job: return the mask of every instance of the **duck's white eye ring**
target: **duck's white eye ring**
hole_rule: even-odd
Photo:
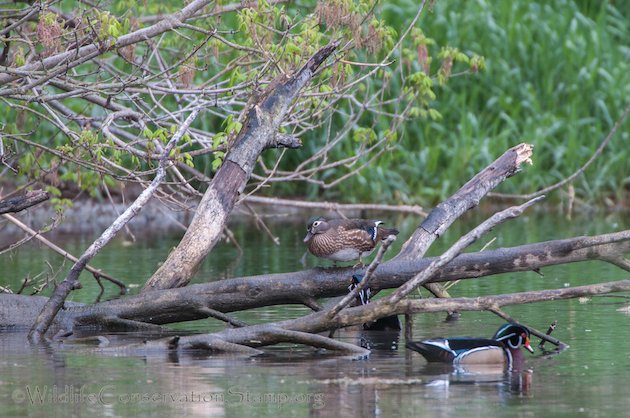
[[[314,228],[320,225],[321,223],[321,221],[314,221],[312,225],[313,229]]]

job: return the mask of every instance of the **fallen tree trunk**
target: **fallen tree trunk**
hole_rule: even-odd
[[[236,327],[212,334],[154,341],[156,347],[171,349],[181,347],[236,351],[252,354],[258,353],[253,347],[283,342],[295,342],[365,355],[364,350],[337,343],[323,337],[306,334],[372,321],[392,314],[457,310],[484,309],[500,315],[499,305],[508,304],[630,289],[628,283],[596,285],[572,289],[547,290],[539,294],[523,294],[518,297],[494,300],[481,297],[470,299],[432,299],[428,302],[402,299],[414,288],[444,281],[481,277],[508,272],[537,271],[548,266],[590,260],[606,261],[630,272],[630,263],[623,256],[630,251],[630,231],[590,237],[579,237],[460,255],[462,249],[502,220],[519,215],[531,202],[496,215],[464,237],[450,250],[439,257],[425,259],[421,257],[432,242],[459,216],[478,203],[482,196],[506,178],[515,173],[531,153],[531,148],[523,144],[508,151],[459,190],[455,195],[433,211],[404,246],[401,255],[381,265],[370,274],[369,286],[374,290],[398,288],[393,294],[362,307],[339,309],[332,316],[330,311],[317,312],[295,320],[250,326],[226,315],[230,312],[278,304],[304,304],[316,310],[322,309],[317,299],[345,294],[352,274],[365,274],[365,269],[342,268],[314,269],[299,272],[246,277],[173,289],[157,290],[115,300],[89,305],[65,303],[53,323],[56,332],[71,332],[80,329],[155,329],[163,324],[215,317]],[[30,327],[35,320],[38,309],[46,303],[46,298],[30,298],[17,295],[0,295],[0,327]]]
[[[280,141],[276,125],[301,87],[312,77],[314,71],[336,47],[335,43],[320,49],[296,75],[278,86],[269,88],[266,99],[259,100],[263,109],[256,108],[250,112],[247,125],[240,133],[232,150],[241,150],[234,157],[226,156],[226,164],[218,172],[197,209],[197,213],[180,244],[169,256],[167,260],[146,284],[143,290],[177,287],[186,284],[202,259],[218,239],[215,235],[215,227],[222,229],[229,211],[233,207],[236,196],[245,184],[257,157],[264,148]],[[408,241],[404,247],[414,246],[415,240],[420,240],[420,248],[426,247],[456,219],[467,210],[477,205],[484,194],[518,171],[523,163],[531,161],[532,145],[520,144],[508,150],[468,182],[443,204],[434,209],[416,231],[416,238]],[[209,316],[209,312],[225,312],[259,306],[262,300],[258,296],[269,290],[269,286],[239,289],[233,294],[224,291],[220,300],[207,301],[196,293],[187,304],[192,310],[187,308],[182,318],[180,307],[163,307],[148,315],[148,321],[133,319],[147,310],[141,302],[139,308],[132,300],[123,302],[125,311],[130,307],[133,312],[128,315],[113,312],[98,316],[86,315],[90,323],[94,324],[105,318],[109,324],[116,318],[122,321],[141,321],[155,324],[173,322],[173,314],[181,321],[203,318]],[[317,309],[319,306],[315,299],[318,293],[305,294],[303,290],[308,290],[308,284],[295,293],[301,297],[300,302]],[[274,287],[277,291],[270,304],[291,303],[296,297]],[[64,298],[57,297],[54,313],[50,308],[45,322],[40,320],[40,328],[48,328],[52,319],[50,312],[57,314]],[[448,297],[447,293],[430,283],[424,283],[426,287],[439,297]],[[56,323],[63,323],[65,327],[74,328],[75,320],[71,325],[63,317]],[[55,293],[70,293],[62,286],[70,282],[66,279]],[[231,172],[239,166],[245,174],[244,178]],[[149,297],[149,305],[163,294]],[[225,302],[238,304],[236,308],[225,307]],[[335,277],[339,281],[339,272],[334,271]],[[275,111],[273,117],[264,115]],[[428,231],[427,235],[417,231]],[[38,335],[45,331],[37,330]],[[165,276],[158,272],[166,272]]]
[[[74,304],[62,310],[56,322],[58,327],[69,329],[75,324],[98,325],[99,318],[114,317],[155,324],[165,324],[206,318],[210,316],[205,309],[210,308],[223,313],[279,304],[300,304],[311,305],[318,298],[338,296],[346,293],[352,274],[363,274],[365,269],[340,268],[318,269],[304,271],[237,278],[173,289],[162,290],[89,305]],[[536,271],[549,266],[594,260],[609,262],[630,271],[630,267],[624,265],[625,259],[623,255],[630,252],[630,230],[609,234],[550,241],[494,250],[460,254],[433,277],[430,282],[442,282],[483,277],[508,272]],[[435,258],[427,258],[414,261],[400,261],[394,260],[381,264],[370,280],[370,287],[374,290],[397,288],[428,266]],[[0,326],[31,326],[32,310],[28,303],[30,299],[46,299],[18,295],[0,294]]]
[[[338,315],[331,319],[327,319],[325,312],[317,312],[306,317],[278,322],[272,326],[277,328],[303,332],[314,333],[326,331],[330,328],[341,328],[364,323],[395,314],[408,314],[434,312],[457,311],[474,311],[491,310],[497,307],[545,301],[566,299],[605,294],[613,292],[630,291],[630,280],[618,281],[577,287],[468,298],[430,299],[404,299],[394,304],[388,304],[382,299],[371,304],[344,309]],[[179,346],[183,348],[190,348],[198,340],[206,339],[210,336],[229,343],[258,347],[273,344],[274,340],[270,324],[262,324],[244,328],[228,329],[215,333],[201,336],[195,335],[179,338]]]
[[[462,237],[450,248],[437,258],[424,270],[420,272],[390,295],[372,304],[339,311],[335,306],[321,312],[317,312],[297,319],[225,330],[203,336],[194,336],[179,338],[177,343],[186,347],[201,343],[207,339],[246,346],[258,346],[275,344],[286,341],[287,331],[300,332],[294,341],[314,345],[316,342],[303,338],[303,332],[315,333],[372,321],[399,313],[401,304],[409,305],[410,301],[403,299],[420,286],[425,284],[467,247],[497,225],[520,215],[527,208],[540,199],[536,198],[517,207],[509,208],[496,214]],[[618,290],[630,290],[630,280],[619,284],[596,285],[568,292],[564,289],[549,290],[550,298],[573,297],[577,295],[592,294],[602,291],[607,292]],[[500,310],[501,300],[493,300],[484,304],[476,304],[474,308],[488,310],[501,316],[506,316]],[[558,340],[552,339],[536,330],[531,331],[538,336],[555,344],[562,345]],[[536,300],[539,295],[532,297],[515,297],[521,303]],[[436,299],[438,306],[448,304],[452,300]],[[164,341],[169,349],[173,349],[174,343],[172,339]],[[405,314],[413,313],[413,306],[407,306]],[[371,267],[383,256],[380,251],[376,260]],[[321,347],[323,337],[319,337],[317,344]],[[331,348],[345,349],[330,343]],[[468,306],[455,304],[455,309]],[[372,274],[373,269],[369,267],[367,275]],[[513,298],[502,302],[508,305]],[[363,280],[367,281],[369,277],[365,276]]]
[[[187,347],[191,344],[198,344],[209,339],[222,342],[247,346],[258,346],[274,344],[286,341],[288,331],[299,333],[294,341],[307,344],[321,346],[323,337],[319,337],[316,341],[304,337],[304,332],[315,333],[372,321],[399,313],[402,304],[406,305],[404,313],[414,313],[414,306],[404,299],[411,292],[427,282],[439,272],[441,268],[450,262],[465,248],[477,240],[495,226],[511,218],[517,217],[528,207],[535,203],[537,198],[519,206],[510,208],[496,214],[462,237],[450,248],[437,258],[423,271],[401,286],[392,294],[369,305],[364,305],[354,309],[336,310],[337,306],[296,319],[267,324],[250,326],[234,329],[227,329],[223,331],[202,336],[191,336],[178,339],[177,343]],[[498,308],[506,304],[531,302],[537,300],[544,300],[580,296],[602,292],[607,293],[613,291],[630,290],[630,281],[626,280],[620,283],[609,283],[570,289],[557,289],[531,295],[520,295],[510,298],[491,299],[479,304],[481,298],[477,297],[472,309],[488,310],[503,317],[507,316]],[[450,310],[451,300],[434,299],[435,303],[444,310]],[[555,344],[566,346],[559,341],[530,328],[534,334]],[[173,349],[174,343],[173,338],[163,341],[169,349]],[[454,309],[471,308],[469,304],[455,304]],[[336,349],[346,349],[330,342],[329,347]],[[372,270],[370,267],[367,275],[371,274]],[[382,251],[376,258],[382,257]],[[367,276],[362,280],[369,280]],[[339,318],[344,315],[344,320]]]

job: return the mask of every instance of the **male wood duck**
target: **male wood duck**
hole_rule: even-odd
[[[525,327],[520,325],[508,323],[500,327],[491,339],[467,337],[439,338],[416,342],[407,342],[406,347],[418,352],[429,362],[451,363],[456,365],[479,364],[502,364],[511,370],[514,364],[519,365],[524,361],[521,347],[525,348],[532,353],[534,352],[529,342],[530,331]]]
[[[380,318],[375,321],[362,324],[365,330],[376,331],[397,331],[401,330],[401,326],[398,315],[391,315],[391,316]],[[371,297],[371,290],[368,285],[360,291],[356,297],[358,305],[368,305]],[[353,274],[351,284],[347,287],[350,292],[356,288],[363,279],[363,275],[354,275]]]
[[[383,222],[378,220],[350,219],[334,219],[328,220],[320,216],[308,224],[307,231],[304,241],[307,245],[310,252],[317,257],[325,258],[335,261],[345,261],[358,260],[358,264],[362,264],[361,258],[371,254],[377,243],[391,235],[397,235],[399,231],[393,228],[387,229],[380,226]]]

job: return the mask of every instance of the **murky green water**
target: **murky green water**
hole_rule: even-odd
[[[30,347],[21,333],[0,333],[0,396],[1,416],[171,416],[178,413],[194,416],[428,416],[616,417],[628,415],[627,390],[624,383],[630,369],[630,317],[617,310],[626,306],[627,300],[619,297],[602,297],[593,299],[550,302],[505,308],[510,315],[543,330],[555,319],[560,324],[553,335],[571,345],[569,349],[555,356],[527,355],[527,371],[513,374],[494,373],[472,374],[427,365],[417,354],[405,351],[403,337],[347,330],[340,336],[347,341],[370,340],[375,348],[369,359],[358,361],[345,357],[316,353],[307,348],[287,345],[269,349],[269,355],[257,358],[213,357],[198,353],[133,356],[123,354],[111,355],[95,354],[93,346],[57,348]],[[195,282],[200,282],[244,275],[301,270],[303,224],[271,224],[272,231],[280,237],[281,245],[275,246],[263,232],[248,224],[232,226],[243,252],[228,244],[221,244],[206,261]],[[462,281],[450,290],[454,296],[470,296],[578,285],[628,278],[628,273],[598,261],[544,269],[544,277],[529,273]],[[542,213],[521,218],[498,228],[473,248],[478,249],[495,237],[490,248],[579,235],[611,232],[629,228],[630,224],[623,215],[581,217],[570,222],[553,214]],[[177,241],[177,237],[152,236],[132,243],[120,238],[94,260],[94,265],[129,283],[142,284]],[[33,243],[0,257],[0,286],[19,287],[20,280],[38,275],[62,279],[71,264],[61,265],[57,256]],[[490,336],[503,321],[491,313],[463,313],[460,321],[446,323],[442,314],[417,315],[414,325],[414,338],[456,335]],[[299,306],[265,308],[236,314],[240,319],[253,323],[294,317],[308,311]],[[475,223],[471,218],[452,227],[431,252],[437,253]],[[221,329],[222,324],[210,320],[172,326],[179,332],[204,332]],[[89,275],[83,276],[84,289],[72,295],[75,301],[92,302],[99,290]],[[391,218],[388,223],[397,225],[406,238],[417,220]],[[87,239],[64,239],[68,248],[77,254],[91,242]],[[109,285],[104,298],[115,297],[116,291]],[[309,266],[319,264],[310,255],[306,260]]]

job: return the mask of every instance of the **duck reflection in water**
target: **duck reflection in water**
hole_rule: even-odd
[[[459,396],[457,391],[465,390],[469,397],[470,384],[480,392],[494,392],[503,397],[510,398],[514,396],[523,397],[530,397],[533,378],[533,373],[532,369],[508,370],[501,366],[495,365],[457,365],[441,363],[426,363],[423,368],[415,372],[416,375],[427,376],[427,382],[425,386],[431,390],[433,394],[441,394],[441,397]]]
[[[397,314],[381,318],[376,320],[362,324],[363,332],[361,333],[360,344],[363,348],[374,349],[397,350],[401,325]],[[369,304],[372,294],[370,287],[366,286],[357,293],[355,305],[365,305]],[[363,279],[363,275],[352,275],[351,284],[347,287],[350,292],[357,288]]]

